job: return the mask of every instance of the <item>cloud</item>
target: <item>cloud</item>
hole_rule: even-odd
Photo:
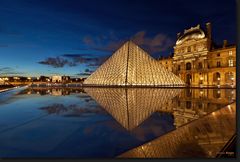
[[[110,42],[105,46],[98,46],[91,48],[94,50],[106,52],[114,52],[115,51],[123,45],[126,41],[127,40],[122,40],[120,41],[114,41]]]
[[[88,66],[92,67],[101,65],[109,56],[110,55],[102,55],[98,56],[100,55],[88,54],[84,54],[85,53],[81,54],[66,54],[62,55],[63,57],[70,58],[73,63],[76,64],[86,64]]]
[[[85,76],[88,75],[86,76],[91,75],[91,73],[83,72],[81,73],[75,74],[78,76]]]
[[[51,66],[55,68],[61,68],[65,66],[71,66],[69,67],[77,66],[81,64],[85,64],[86,65],[90,67],[88,68],[94,68],[102,64],[109,56],[104,55],[102,56],[90,54],[86,54],[85,53],[81,54],[64,54],[60,56],[56,57],[51,57],[47,58],[43,61],[39,61],[38,63],[40,64],[47,65]]]
[[[111,31],[110,30],[109,34],[103,35],[93,36],[95,37],[89,36],[90,35],[84,37],[82,40],[83,43],[87,46],[89,50],[92,50],[104,52],[110,53],[108,52],[113,52],[119,48],[126,40],[127,39],[120,39],[116,36],[115,32]]]
[[[91,75],[94,71],[95,70],[91,70],[87,68],[88,69],[83,70],[85,71],[77,74],[75,75],[79,76],[86,76]]]
[[[82,76],[91,75],[94,71],[95,70],[91,70],[87,68],[88,69],[83,70],[85,71],[77,74],[75,75]]]
[[[94,71],[95,70],[85,69],[85,72],[88,73],[93,73]]]
[[[24,74],[26,73],[17,71],[14,69],[10,67],[4,67],[0,68],[0,75],[17,75]]]
[[[54,57],[56,58],[50,57],[48,58],[43,61],[37,62],[40,64],[52,66],[52,67],[57,68],[64,67],[65,65],[74,66],[76,65],[72,62],[70,62],[66,59],[59,57]]]
[[[141,31],[137,33],[130,39],[133,41],[133,42],[140,46],[144,47],[150,54],[159,53],[163,52],[167,50],[173,46],[174,42],[171,38],[164,34],[160,33],[152,37],[147,37],[145,31]]]

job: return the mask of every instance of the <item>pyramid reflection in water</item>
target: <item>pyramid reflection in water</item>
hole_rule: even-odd
[[[155,112],[159,111],[168,112],[172,112],[172,106],[168,105],[172,103],[172,99],[180,93],[182,89],[163,89],[141,88],[127,88],[129,89],[123,88],[84,88],[88,95],[89,95],[100,105],[123,126],[126,130],[131,130],[138,126]]]
[[[185,86],[185,83],[177,76],[163,67],[154,59],[147,53],[139,47],[132,42],[128,41],[118,50],[102,65],[91,75],[84,81],[84,85],[99,86]]]

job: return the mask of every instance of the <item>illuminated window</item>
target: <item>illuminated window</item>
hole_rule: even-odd
[[[229,56],[232,56],[232,51],[229,51]]]
[[[229,59],[229,63],[228,61],[229,65],[229,67],[233,67],[233,60],[231,59]]]

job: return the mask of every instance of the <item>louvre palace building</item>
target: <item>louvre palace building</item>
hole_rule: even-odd
[[[185,29],[183,33],[178,33],[176,43],[174,47],[174,52],[172,56],[167,58],[162,58],[158,59],[161,65],[181,78],[188,86],[195,87],[236,87],[236,45],[228,45],[227,40],[223,40],[223,44],[220,46],[215,45],[214,41],[212,37],[212,30],[211,23],[206,23],[205,30],[198,25],[189,29]]]

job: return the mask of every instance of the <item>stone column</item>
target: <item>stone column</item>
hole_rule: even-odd
[[[220,76],[221,74],[220,79],[220,84],[221,86],[225,86],[226,85],[225,82],[225,72],[220,72]]]
[[[210,72],[208,74],[208,85],[211,86],[213,85],[213,74],[214,73]]]

